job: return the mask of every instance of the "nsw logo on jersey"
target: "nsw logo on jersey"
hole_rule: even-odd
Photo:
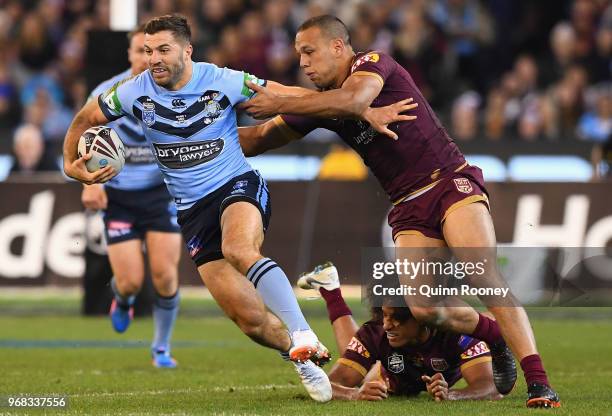
[[[178,169],[189,168],[207,162],[216,158],[222,152],[224,145],[224,140],[221,138],[213,140],[192,142],[186,143],[171,143],[167,144],[161,143],[154,143],[155,153],[159,162],[166,167],[172,169]]]
[[[148,101],[143,103],[142,121],[149,127],[155,124],[156,117],[155,114],[155,103],[151,101]]]

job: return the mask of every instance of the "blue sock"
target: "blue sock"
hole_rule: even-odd
[[[114,295],[117,305],[123,309],[128,309],[134,304],[136,295],[124,296],[120,294],[118,290],[116,285],[115,278],[113,277],[110,284],[112,290]]]
[[[162,349],[166,351],[170,351],[170,340],[178,313],[180,297],[177,290],[176,294],[170,297],[163,297],[156,293],[153,308],[154,332],[154,339],[151,348],[154,350]]]
[[[263,258],[251,266],[247,273],[247,277],[254,285],[266,305],[286,326],[289,331],[306,330],[311,329],[301,311],[292,288],[287,277],[280,267],[272,260],[268,258]]]

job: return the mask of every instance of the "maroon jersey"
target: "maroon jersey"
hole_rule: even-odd
[[[404,99],[412,97],[419,106],[409,114],[418,116],[416,120],[391,124],[389,128],[398,134],[399,140],[395,141],[377,132],[365,121],[351,119],[333,120],[299,116],[282,115],[282,120],[292,129],[302,136],[319,127],[334,131],[351,147],[359,153],[394,203],[429,186],[440,178],[447,176],[466,163],[463,155],[445,130],[407,71],[390,56],[379,52],[357,53],[351,68],[351,74],[355,76],[372,76],[378,79],[383,85],[381,92],[372,103],[371,107],[383,107]],[[282,123],[277,117],[276,122]]]
[[[363,325],[352,339],[339,363],[350,367],[361,373],[364,377],[376,361],[380,361],[390,382],[390,390],[393,394],[402,395],[413,395],[426,390],[425,384],[421,379],[422,374],[431,376],[438,372],[442,373],[450,387],[461,378],[461,370],[473,365],[491,360],[487,344],[468,336],[445,332],[437,331],[423,344],[415,346],[406,346],[399,348],[393,348],[389,343],[384,329],[380,321],[369,321]]]

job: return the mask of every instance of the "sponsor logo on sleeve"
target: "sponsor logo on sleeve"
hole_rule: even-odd
[[[380,59],[380,57],[378,53],[374,52],[370,52],[360,57],[356,60],[352,66],[351,71],[352,72],[353,72],[361,65],[368,62],[375,63],[377,63]]]
[[[489,349],[486,343],[482,341],[481,341],[464,351],[461,355],[461,359],[469,359],[474,358],[487,353],[489,352]]]
[[[224,140],[221,138],[213,140],[192,142],[186,143],[154,143],[155,154],[159,162],[164,166],[171,169],[178,169],[189,168],[204,163],[208,162],[216,158],[222,152],[224,145]]]
[[[473,190],[473,188],[470,182],[467,178],[455,178],[453,180],[458,191],[467,194],[471,193]]]
[[[350,350],[366,358],[370,358],[370,354],[369,352],[363,344],[355,337],[353,337],[349,343],[346,350]]]
[[[265,80],[262,80],[252,75],[245,72],[244,75],[243,87],[241,93],[242,95],[250,98],[251,97],[256,93],[248,87],[246,83],[248,81],[261,86],[265,86]]]

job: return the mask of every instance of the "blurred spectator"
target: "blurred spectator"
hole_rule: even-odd
[[[10,173],[30,174],[34,172],[47,171],[57,171],[58,167],[54,157],[45,154],[45,144],[40,129],[34,125],[30,124],[26,124],[21,126],[15,131],[13,141],[13,149],[15,160]]]
[[[457,98],[454,102],[451,115],[452,125],[452,133],[454,138],[464,141],[473,139],[478,135],[479,117],[478,113],[481,100],[479,94],[474,91],[468,91]]]
[[[494,35],[490,16],[477,0],[435,0],[430,11],[433,20],[449,38],[451,49],[455,54],[457,59],[457,74],[460,78],[469,82],[469,86],[480,91],[484,91],[485,83],[490,75],[481,54],[485,47],[492,43]]]
[[[608,85],[599,87],[596,93],[595,103],[594,108],[584,113],[579,120],[577,134],[581,139],[599,143],[602,143],[609,139],[612,133],[612,85]]]
[[[266,65],[266,52],[272,41],[264,29],[265,25],[261,13],[252,11],[245,14],[241,20],[239,27],[238,25],[240,36],[240,52],[238,58],[237,67],[245,71],[264,79],[270,77]]]
[[[605,15],[603,16],[599,30],[597,31],[594,51],[587,61],[587,67],[589,71],[589,78],[591,83],[597,83],[606,81],[612,79],[612,4],[610,4]]]
[[[485,136],[489,139],[494,140],[498,140],[503,137],[506,125],[505,109],[507,100],[502,90],[498,88],[493,88],[489,93],[487,99],[487,104],[485,112]]]
[[[436,98],[443,98],[448,88],[443,80],[453,79],[448,67],[444,61],[444,55],[446,44],[439,34],[427,19],[422,8],[413,6],[406,7],[402,15],[398,32],[395,36],[393,54],[401,65],[408,70],[411,76],[426,97],[432,104],[436,104]]]
[[[17,41],[19,61],[24,65],[27,70],[32,71],[41,70],[55,58],[57,54],[57,46],[53,43],[51,34],[49,33],[46,22],[39,14],[32,12],[26,15],[20,26]]]
[[[4,45],[0,39],[0,127],[13,127],[18,123],[20,118],[17,91],[10,77],[9,69],[6,63],[7,62]]]
[[[544,85],[548,86],[561,78],[568,67],[575,62],[576,56],[576,35],[572,26],[566,22],[559,22],[552,30],[550,38],[550,52],[545,60],[542,64],[542,73],[544,80]]]

